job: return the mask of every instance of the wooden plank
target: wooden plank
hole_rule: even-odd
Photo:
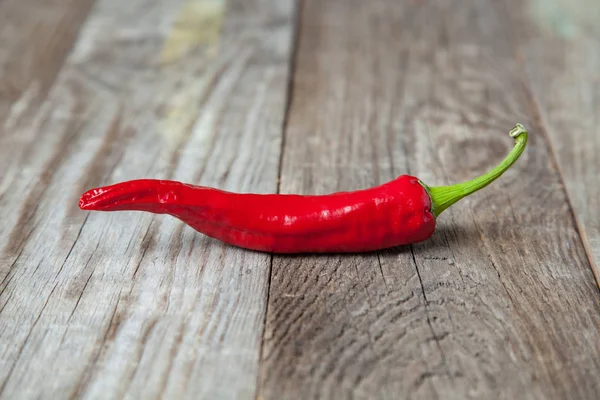
[[[24,150],[16,168],[28,172],[3,192],[2,214],[12,217],[2,240],[0,275],[0,398],[254,398],[270,265],[269,255],[241,251],[207,239],[174,219],[139,213],[83,213],[77,208],[79,194],[92,187],[140,177],[168,178],[242,191],[275,192],[281,145],[281,128],[285,109],[293,11],[292,2],[267,0],[239,1],[99,0],[43,108],[33,121],[34,142]]]
[[[71,49],[81,25],[88,14],[94,0],[5,0],[0,2],[0,72],[0,147],[4,153],[9,155],[0,157],[0,213],[4,221],[0,226],[0,245],[5,243],[8,227],[15,223],[6,195],[9,190],[19,191],[19,186],[32,180],[31,170],[25,168],[21,161],[29,147],[25,145],[35,142],[35,132],[31,127],[31,119],[36,115],[68,53]]]
[[[365,188],[409,172],[432,186],[468,180],[486,171],[503,158],[513,145],[506,132],[518,121],[532,129],[528,152],[500,181],[454,206],[440,217],[436,235],[425,243],[367,255],[274,257],[261,368],[260,399],[303,398],[442,398],[447,399],[482,398],[597,398],[600,382],[594,378],[600,371],[600,298],[563,191],[538,124],[517,58],[509,15],[502,3],[490,0],[398,2],[390,0],[359,2],[306,0],[302,13],[297,63],[284,147],[281,192],[318,193]]]
[[[5,124],[11,126],[35,112],[51,86],[68,52],[72,47],[75,38],[94,0],[5,0],[0,3],[0,70],[0,133]],[[5,137],[5,132],[0,139]]]
[[[598,110],[600,110],[600,27],[598,23],[600,16],[600,3],[593,0],[558,1],[548,2],[537,0],[530,0],[526,2],[510,2],[511,16],[515,22],[520,54],[533,88],[533,96],[544,132],[548,135],[562,175],[597,281],[600,286],[600,188],[597,183],[600,161],[597,156],[600,152],[600,122]]]

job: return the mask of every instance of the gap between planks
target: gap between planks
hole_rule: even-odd
[[[294,29],[292,29],[293,37],[291,41],[291,54],[288,71],[288,80],[286,90],[286,101],[281,131],[282,138],[281,141],[276,187],[276,193],[280,193],[282,171],[283,167],[285,145],[286,141],[286,134],[292,105],[294,90],[294,80],[296,71],[299,48],[298,44],[301,36],[302,28],[302,14],[305,0],[296,0],[294,6]],[[263,357],[264,345],[267,323],[267,317],[269,309],[269,303],[273,266],[275,255],[271,254],[270,259],[266,292],[266,299],[262,331],[261,341],[259,349],[259,366],[257,376],[257,381],[255,399],[258,400],[260,395],[260,385]]]

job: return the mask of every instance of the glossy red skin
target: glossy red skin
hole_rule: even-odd
[[[358,252],[371,251],[423,241],[431,236],[435,229],[435,218],[431,210],[431,198],[416,177],[404,175],[377,187],[350,192],[341,192],[325,195],[252,194],[228,192],[212,188],[190,185],[172,181],[150,180],[134,180],[91,190],[83,194],[79,204],[82,209],[104,211],[134,210],[173,215],[200,232],[229,244],[248,249],[279,253],[303,253]]]

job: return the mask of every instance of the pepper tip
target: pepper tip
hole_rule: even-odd
[[[79,202],[79,208],[82,210],[89,210],[90,205],[87,198],[88,196],[85,195],[88,193],[85,193],[80,197]]]
[[[96,188],[87,191],[80,196],[79,203],[79,208],[82,210],[98,210],[99,200],[102,198],[99,196],[103,194],[107,191],[103,188]]]

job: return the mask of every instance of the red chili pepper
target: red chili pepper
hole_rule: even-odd
[[[486,186],[503,174],[520,156],[527,144],[527,131],[518,123],[509,133],[515,140],[515,147],[500,164],[488,173],[471,181],[451,186],[429,187],[415,177],[404,175],[377,187],[351,192],[342,192],[325,195],[309,195],[233,193],[211,188],[161,180],[133,180],[90,190],[82,195],[79,205],[82,210],[114,211],[133,210],[173,215],[200,232],[229,244],[249,249],[279,253],[330,252],[355,252],[370,251],[423,241],[433,235],[437,217],[447,208],[466,196]]]

